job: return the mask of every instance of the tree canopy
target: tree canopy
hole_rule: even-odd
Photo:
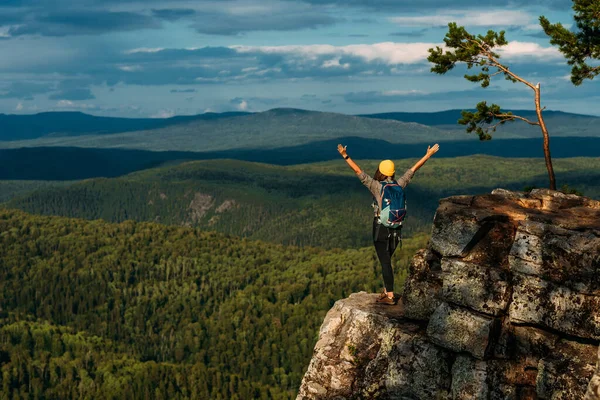
[[[322,319],[335,301],[357,291],[377,291],[381,283],[379,262],[372,248],[341,250],[290,247],[242,239],[197,229],[127,221],[120,224],[55,217],[32,216],[19,211],[0,209],[0,376],[0,399],[293,399],[312,354]],[[416,249],[425,246],[427,236],[405,241],[405,246],[397,256],[397,282],[401,288],[409,260]]]
[[[516,115],[510,112],[503,112],[498,104],[489,105],[484,101],[476,105],[476,112],[468,111],[463,111],[459,123],[467,126],[467,133],[476,132],[481,140],[488,140],[492,138],[491,134],[499,125],[518,119],[533,125],[540,126],[544,140],[544,153],[550,184],[550,189],[556,189],[556,182],[551,159],[548,132],[542,114],[540,84],[535,85],[513,72],[508,65],[500,62],[500,56],[497,49],[508,44],[504,31],[496,32],[490,29],[486,35],[474,35],[470,33],[463,27],[453,22],[448,25],[449,30],[444,39],[446,49],[439,47],[429,49],[428,61],[434,64],[430,71],[439,74],[445,74],[453,69],[459,63],[465,64],[468,70],[479,67],[479,73],[469,74],[464,75],[465,79],[472,82],[478,83],[484,88],[488,87],[492,78],[497,75],[501,75],[507,80],[514,83],[521,83],[533,90],[537,121],[532,121],[524,117]]]
[[[600,61],[600,2],[597,0],[573,0],[573,9],[575,13],[574,17],[576,29],[571,30],[559,23],[552,24],[545,16],[540,16],[540,23],[544,31],[551,39],[550,43],[558,46],[560,51],[572,66],[571,75],[571,80],[574,85],[581,85],[585,79],[591,80],[600,73],[600,65],[594,62]]]

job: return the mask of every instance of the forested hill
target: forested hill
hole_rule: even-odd
[[[269,149],[288,146],[307,144],[311,142],[350,136],[387,140],[394,143],[422,143],[434,140],[438,141],[464,139],[464,131],[448,131],[413,123],[366,118],[342,114],[290,109],[275,109],[259,113],[206,120],[197,120],[155,129],[149,129],[123,133],[52,137],[44,137],[32,140],[8,141],[0,141],[0,148],[9,148],[51,146],[65,146],[107,148],[123,148],[162,151],[195,151],[199,152],[238,149]]]
[[[360,290],[379,290],[380,270],[373,249],[325,251],[321,249],[289,247],[239,239],[195,229],[129,221],[120,224],[53,217],[31,216],[20,211],[0,209],[0,379],[0,398],[5,399],[172,399],[293,399],[311,355],[322,319],[334,301]],[[418,241],[406,240],[398,265],[405,266],[413,252],[424,245],[425,238]],[[403,267],[396,268],[398,286],[402,285]]]
[[[49,135],[58,136],[77,136],[91,134],[108,134],[153,129],[157,129],[198,120],[212,120],[249,114],[244,112],[210,113],[188,116],[178,116],[164,119],[150,118],[120,118],[95,116],[77,112],[46,112],[32,115],[12,115],[0,114],[0,141],[22,140],[33,139]]]
[[[36,214],[54,215],[121,222],[129,219],[167,224],[196,226],[229,234],[285,244],[318,246],[327,248],[368,246],[371,241],[369,224],[372,220],[371,195],[344,164],[336,163],[338,170],[327,173],[294,170],[290,167],[284,167],[231,160],[210,160],[194,162],[142,171],[118,178],[88,180],[65,187],[47,188],[16,198],[8,203],[8,207],[17,208]],[[406,235],[427,230],[438,198],[427,194],[416,186],[410,188],[411,202],[410,227],[405,231]]]
[[[239,149],[271,149],[279,147],[304,145],[313,142],[352,136],[361,138],[386,140],[394,144],[426,143],[432,141],[465,140],[465,127],[457,124],[461,110],[415,113],[400,112],[357,116],[336,113],[284,108],[278,108],[258,113],[233,112],[180,116],[164,119],[136,119],[93,116],[77,112],[57,112],[32,115],[0,115],[0,148],[10,148],[52,146],[70,146],[100,148],[119,148],[200,152]],[[553,111],[544,111],[545,121],[552,137],[600,137],[600,117]],[[502,126],[495,136],[500,139],[540,138],[539,128],[518,121]],[[515,110],[516,114],[535,119],[531,110]]]
[[[303,145],[282,147],[274,149],[239,149],[223,151],[190,152],[186,151],[155,151],[128,149],[106,149],[71,147],[30,147],[10,149],[0,149],[0,180],[71,180],[98,177],[113,177],[166,164],[195,160],[216,160],[231,159],[280,165],[305,164],[340,159],[336,148],[338,143],[346,144],[354,159],[385,159],[396,156],[404,158],[421,157],[430,143],[394,144],[384,140],[353,137],[341,137],[324,141],[311,142]],[[466,140],[447,142],[442,142],[443,150],[437,153],[435,158],[451,158],[482,154],[499,157],[523,158],[534,157],[543,157],[543,138],[529,139],[510,139],[487,141],[482,141],[464,134]],[[552,158],[587,157],[597,157],[600,153],[600,138],[586,137],[558,137],[552,139]]]
[[[354,247],[367,246],[371,243],[370,224],[372,219],[371,196],[340,158],[335,161],[286,167],[229,160],[198,161],[148,170],[113,179],[91,179],[65,187],[44,188],[29,194],[22,194],[9,202],[8,206],[36,214],[55,215],[120,222],[128,219],[196,226],[229,234],[278,243],[327,247]],[[498,187],[521,191],[528,186],[546,187],[548,174],[541,159],[507,159],[483,156],[471,156],[451,159],[433,158],[419,171],[407,188],[408,215],[403,233],[406,237],[421,232],[429,232],[432,219],[440,198],[458,194],[481,194]],[[555,160],[554,166],[559,186],[566,184],[591,197],[600,198],[599,180],[600,158],[575,158]],[[399,175],[415,163],[415,159],[397,160]],[[372,175],[378,161],[360,161],[359,165]],[[12,185],[0,182],[0,190],[8,190]]]
[[[395,120],[405,122],[412,122],[430,126],[445,127],[453,126],[456,127],[458,119],[461,119],[461,110],[457,109],[435,112],[395,112],[358,115],[364,117],[380,119]],[[570,113],[559,111],[546,110],[542,113],[546,122],[550,126],[554,125],[562,129],[568,125],[573,127],[573,123],[580,127],[592,127],[600,122],[600,117],[596,116]],[[515,114],[532,120],[537,117],[535,110],[506,110]]]

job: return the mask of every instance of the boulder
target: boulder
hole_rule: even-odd
[[[442,289],[442,283],[440,262],[438,257],[431,251],[427,250],[420,250],[415,255],[409,267],[408,275],[405,281],[403,295],[404,315],[408,318],[418,320],[428,321],[431,316],[440,303],[439,299]]]
[[[507,272],[497,268],[493,268],[455,259],[445,258],[441,264],[443,273],[442,298],[446,301],[469,308],[476,311],[494,316],[504,313],[509,303],[511,293]]]
[[[509,312],[510,321],[514,323],[525,323],[534,324],[581,338],[600,340],[600,297],[587,295],[576,292],[566,287],[558,285],[534,276],[530,276],[516,273],[513,278],[513,294]]]
[[[449,352],[429,342],[425,336],[425,326],[403,319],[402,305],[390,306],[375,304],[377,295],[360,292],[337,302],[325,317],[315,349],[314,354],[303,380],[297,399],[363,399],[391,398],[428,399],[447,398],[450,389],[451,379],[450,375],[452,359]]]
[[[434,343],[456,353],[467,352],[479,359],[485,358],[488,353],[490,342],[490,337],[493,331],[496,321],[492,318],[474,313],[459,307],[452,306],[446,303],[442,303],[436,310],[430,319],[427,329],[427,336]]]

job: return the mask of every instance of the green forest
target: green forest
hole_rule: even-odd
[[[242,237],[289,245],[310,246],[329,248],[350,248],[370,246],[371,196],[341,159],[335,161],[287,166],[279,166],[230,160],[197,161],[140,171],[122,177],[89,179],[68,185],[42,188],[32,193],[20,193],[7,203],[7,207],[20,209],[33,214],[53,215],[121,222],[126,220],[147,221],[197,227]],[[539,159],[510,159],[486,156],[470,156],[449,159],[433,158],[416,175],[406,190],[408,214],[403,234],[407,237],[429,231],[439,199],[453,195],[488,193],[495,188],[501,187],[520,191],[528,187],[545,187],[547,179],[543,161]],[[555,167],[559,186],[566,184],[590,197],[599,198],[600,192],[597,183],[600,179],[600,160],[596,158],[555,159]],[[415,163],[415,158],[396,161],[399,175]],[[357,160],[370,175],[376,170],[377,160]],[[7,186],[6,181],[0,181],[0,189]]]
[[[34,216],[16,210],[0,209],[0,306],[0,383],[2,398],[27,399],[105,398],[110,399],[209,399],[294,399],[317,338],[318,329],[326,313],[335,301],[359,290],[380,291],[380,272],[375,253],[371,248],[326,250],[317,248],[285,246],[239,238],[193,228],[127,221],[119,224],[58,217]],[[406,240],[397,258],[396,279],[399,288],[411,255],[426,244],[427,237],[423,235]]]
[[[309,362],[322,320],[335,301],[358,291],[378,292],[382,286],[379,262],[370,243],[371,200],[369,194],[342,161],[282,166],[227,160],[190,162],[141,171],[117,178],[99,178],[80,181],[0,181],[3,202],[0,211],[0,398],[15,399],[248,399],[294,399]],[[401,290],[407,266],[415,251],[426,246],[434,213],[440,198],[456,194],[485,193],[497,187],[517,190],[546,184],[544,165],[537,159],[507,159],[484,156],[474,156],[449,159],[431,159],[407,187],[408,211],[403,248],[395,254],[396,292]],[[559,185],[565,184],[597,199],[600,160],[593,158],[556,159],[555,164]],[[358,160],[368,173],[375,169],[377,160]],[[397,161],[399,173],[414,164],[414,158]]]

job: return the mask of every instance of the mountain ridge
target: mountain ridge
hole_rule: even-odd
[[[9,141],[0,141],[0,148],[55,146],[65,146],[107,148],[124,148],[162,151],[166,150],[181,151],[209,151],[230,150],[236,148],[254,149],[259,148],[263,149],[305,144],[315,141],[348,136],[355,136],[376,139],[383,139],[398,143],[417,143],[434,140],[451,140],[461,138],[464,133],[457,131],[450,131],[413,123],[351,116],[340,114],[291,109],[276,109],[260,113],[204,118],[159,128],[106,135],[100,134],[89,134],[77,136],[50,137],[46,136],[31,140]]]
[[[253,117],[260,122],[274,118],[298,118],[319,117],[323,126],[339,124],[340,120],[345,118],[349,121],[359,121],[363,118],[373,120],[406,122],[437,128],[463,130],[457,123],[461,110],[457,109],[429,112],[395,112],[368,114],[348,114],[281,107],[259,112],[248,112],[234,111],[219,113],[207,113],[191,115],[180,115],[164,119],[154,118],[128,118],[91,115],[78,111],[56,111],[33,114],[0,114],[0,142],[56,137],[66,137],[100,135],[110,135],[122,133],[151,131],[189,124],[200,121],[216,121],[239,117]],[[596,116],[548,110],[544,115],[558,125],[570,125],[573,119],[580,124],[585,121],[596,124],[600,121],[600,117]],[[516,114],[530,117],[534,116],[534,110],[511,110]],[[247,119],[241,118],[242,123],[248,123]],[[332,119],[328,124],[327,118]]]

